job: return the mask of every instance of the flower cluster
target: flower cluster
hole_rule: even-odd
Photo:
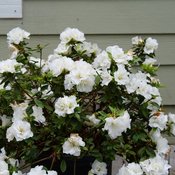
[[[0,145],[1,149],[0,160],[0,174],[9,175],[31,175],[35,174],[50,175],[57,175],[56,171],[48,171],[41,165],[37,165],[41,160],[52,159],[51,168],[55,160],[61,160],[60,168],[64,172],[66,168],[65,161],[65,157],[69,156],[78,159],[87,156],[94,157],[94,163],[88,173],[90,175],[107,175],[107,166],[105,162],[114,160],[116,154],[122,156],[128,163],[119,170],[118,175],[155,175],[159,174],[166,175],[170,167],[165,159],[165,155],[169,152],[168,140],[161,135],[164,133],[175,135],[175,114],[165,114],[161,104],[162,100],[159,90],[161,85],[159,81],[156,77],[156,72],[158,68],[156,65],[155,52],[158,47],[157,41],[151,38],[143,39],[139,37],[132,38],[132,48],[127,51],[125,51],[117,45],[107,47],[105,50],[101,50],[98,45],[86,41],[84,34],[76,28],[67,28],[60,35],[60,42],[57,47],[46,59],[42,57],[42,52],[45,47],[38,44],[35,48],[31,48],[27,42],[31,34],[19,28],[15,28],[8,33],[7,36],[9,47],[12,53],[10,58],[0,62],[0,119],[1,123],[0,130]],[[30,164],[32,168],[25,174],[23,170]],[[46,152],[46,157],[42,157]]]
[[[159,155],[156,156],[156,157],[148,159],[144,161],[142,161],[138,164],[139,163],[130,163],[126,166],[124,165],[119,171],[117,175],[144,175],[142,174],[151,175],[157,175],[159,174],[163,175],[168,174],[168,170],[172,167],[169,165],[168,166],[168,161],[164,159]]]

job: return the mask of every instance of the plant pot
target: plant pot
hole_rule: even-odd
[[[87,157],[79,158],[68,156],[63,157],[63,158],[66,163],[66,171],[64,172],[62,172],[60,168],[61,162],[62,161],[58,160],[55,159],[54,163],[52,163],[52,159],[49,159],[42,161],[36,165],[42,165],[49,169],[57,171],[58,175],[88,175],[88,173],[91,169],[91,166],[95,159],[96,158],[91,157]],[[108,171],[107,175],[111,175],[112,162],[106,162],[107,164],[107,171]],[[52,168],[51,166],[52,164]]]

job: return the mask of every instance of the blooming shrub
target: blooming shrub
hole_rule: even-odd
[[[118,175],[140,175],[144,174],[149,175],[167,175],[170,167],[165,159],[165,155],[169,152],[168,140],[162,136],[162,133],[171,134],[175,134],[175,115],[170,113],[165,115],[161,104],[162,100],[159,91],[160,83],[156,76],[156,72],[159,68],[155,65],[155,51],[158,47],[157,40],[150,38],[144,39],[135,36],[132,40],[132,48],[127,51],[125,51],[117,45],[108,47],[102,51],[97,45],[85,41],[85,37],[83,33],[77,29],[67,28],[60,35],[61,42],[51,55],[46,60],[42,56],[42,50],[46,47],[39,45],[32,49],[27,42],[31,34],[19,28],[15,28],[7,34],[8,45],[12,53],[10,58],[0,62],[0,117],[1,121],[0,132],[0,145],[1,149],[0,160],[0,174],[7,175],[23,175],[23,169],[28,165],[36,164],[40,155],[46,152],[50,154],[43,159],[52,158],[53,162],[57,159],[61,160],[61,170],[65,172],[66,166],[64,159],[67,154],[78,159],[87,156],[91,156],[96,159],[92,165],[89,175],[103,175],[107,174],[106,165],[106,161],[114,160],[116,154],[121,156],[128,162],[119,170]],[[43,166],[37,166],[28,171],[27,175],[39,174],[46,175],[56,175],[56,171],[46,171]]]

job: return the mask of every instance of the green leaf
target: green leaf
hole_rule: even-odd
[[[111,106],[109,106],[109,108],[113,114],[114,113],[116,112],[116,109]]]
[[[49,105],[45,103],[44,105],[46,109],[50,110],[48,111],[53,111],[53,108]]]
[[[144,157],[144,152],[145,154],[146,149],[147,148],[143,147],[139,149],[138,152],[139,157]]]
[[[79,114],[75,113],[75,118],[76,116],[77,120],[81,122],[81,118]]]
[[[39,107],[44,108],[44,106],[43,102],[37,99],[34,99],[35,104]]]
[[[152,75],[157,75],[155,74],[158,69],[159,68],[150,64],[146,65],[147,64],[144,64],[141,66],[143,70],[151,74]]]
[[[47,151],[51,148],[47,147],[43,149],[43,151]]]
[[[146,148],[146,152],[149,157],[154,157],[155,156],[155,152],[153,148],[147,146]]]
[[[134,142],[138,142],[139,138],[139,136],[136,132],[136,134],[134,134],[132,138]]]
[[[101,80],[101,77],[99,76],[97,76],[95,80],[96,85],[99,85]]]
[[[146,142],[147,141],[146,138],[147,140],[147,135],[143,132],[136,132],[133,136],[133,141],[137,143],[139,140],[142,141]]]
[[[110,52],[106,52],[108,53],[108,57],[112,60],[113,60],[112,54]]]
[[[67,167],[66,162],[65,160],[62,160],[60,166],[61,171],[64,173],[65,172]]]

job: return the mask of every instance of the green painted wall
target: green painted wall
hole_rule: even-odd
[[[175,46],[175,0],[23,0],[23,19],[0,19],[0,59],[8,58],[9,54],[6,42],[6,33],[14,27],[19,26],[32,33],[31,46],[40,43],[49,44],[47,50],[43,51],[46,58],[48,54],[52,52],[59,42],[59,33],[67,27],[74,27],[78,28],[84,32],[88,41],[97,42],[102,49],[109,45],[117,44],[126,49],[131,46],[131,38],[136,35],[140,35],[144,37],[149,36],[157,39],[159,43],[159,48],[157,52],[157,57],[160,64],[160,71],[158,72],[158,76],[162,82],[166,87],[161,90],[161,92],[163,99],[163,103],[168,111],[175,112],[175,58],[174,54]]]

